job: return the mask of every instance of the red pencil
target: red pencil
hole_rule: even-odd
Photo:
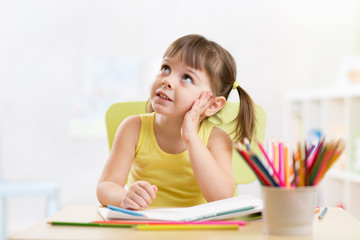
[[[262,185],[271,186],[270,182],[264,175],[260,170],[254,163],[245,151],[240,149],[237,149],[239,153],[240,153],[243,158],[247,163],[253,170],[256,174],[256,175],[260,181]]]

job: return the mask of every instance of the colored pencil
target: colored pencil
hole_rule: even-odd
[[[238,151],[245,161],[249,166],[255,173],[256,176],[261,184],[266,186],[270,186],[270,181],[266,179],[266,178],[262,172],[260,170],[253,162],[246,152],[243,150],[239,149],[236,151]]]
[[[139,213],[135,211],[130,210],[118,207],[110,205],[108,205],[107,208],[111,210],[120,212],[125,214],[134,216],[138,216],[142,217],[146,215]]]
[[[318,217],[319,219],[320,220],[324,218],[326,213],[327,213],[328,208],[326,206],[319,215]]]
[[[306,155],[306,159],[308,159],[311,154],[319,143],[318,141],[314,140],[312,143],[311,147],[308,149],[307,148]]]
[[[234,143],[234,147],[248,165],[254,172],[260,183],[265,186],[284,187],[290,188],[292,186],[299,187],[317,185],[321,181],[325,174],[338,158],[339,158],[345,147],[342,140],[338,140],[337,142],[325,142],[325,138],[323,136],[318,143],[313,142],[309,149],[305,141],[304,143],[298,142],[296,149],[292,154],[292,166],[289,161],[289,145],[281,141],[275,144],[275,141],[271,141],[271,149],[273,152],[274,159],[278,158],[278,165],[279,171],[277,171],[275,161],[271,161],[268,154],[261,143],[258,140],[258,145],[267,162],[271,169],[272,170],[266,168],[257,155],[251,150],[249,141],[245,138],[246,149],[239,143]],[[271,170],[273,174],[269,174]],[[293,182],[291,184],[291,177]]]
[[[308,176],[308,162],[309,150],[308,150],[306,142],[304,144],[304,184],[306,187],[308,180],[307,182]]]
[[[249,147],[247,147],[248,151],[243,150],[241,149],[241,145],[234,145],[234,146],[239,152],[241,154],[248,164],[262,180],[262,183],[267,186],[279,186],[279,185],[272,177],[268,171],[264,166],[258,157],[253,153]],[[248,141],[249,140],[245,139],[244,142]]]
[[[272,187],[273,186],[279,186],[279,185],[270,174],[268,171],[263,165],[258,157],[254,153],[250,152],[251,155],[250,155],[253,160],[258,167],[260,168],[261,172],[263,172],[266,178],[270,181]]]
[[[299,159],[299,186],[305,186],[305,178],[304,155],[302,146],[301,142],[298,143]]]
[[[185,219],[186,222],[201,221],[205,219],[207,219],[211,217],[216,217],[230,214],[235,213],[242,212],[254,209],[257,207],[255,206],[246,206],[248,207],[244,207],[236,209],[220,212],[218,212],[214,214],[209,215],[205,215],[198,217],[194,217],[187,219]]]
[[[222,225],[235,225],[242,226],[246,224],[245,221],[225,221],[227,220],[221,221],[215,221],[210,220],[204,221],[156,221],[148,220],[150,221],[144,220],[141,221],[137,220],[109,220],[107,221],[94,221],[94,223],[105,224],[111,224],[116,225],[114,224],[125,225],[127,224],[132,225],[142,225],[146,224],[151,225],[167,225],[172,224],[170,225],[183,224],[189,224],[196,225],[201,224]]]
[[[310,166],[309,167],[309,171],[308,171],[311,175],[313,167],[316,165],[316,162],[320,156],[321,151],[323,150],[323,147],[325,139],[324,136],[320,141],[318,145],[315,148],[313,152],[309,157],[309,162]],[[310,176],[309,177],[310,179]]]
[[[319,169],[316,173],[313,181],[313,185],[317,185],[321,177],[323,172],[324,172],[326,166],[331,159],[331,158],[335,152],[336,148],[336,144],[334,143],[330,143],[329,146],[329,150],[325,153],[324,158],[320,164],[319,165]]]
[[[157,225],[149,225],[145,224],[143,225],[138,225],[136,228],[139,230],[236,230],[240,227],[239,226],[235,224],[231,225],[227,225],[209,224],[199,224],[195,225],[189,224],[177,224]]]
[[[48,222],[49,224],[54,225],[58,225],[75,226],[88,226],[105,227],[117,227],[126,228],[130,228],[134,226],[134,224],[116,224],[106,223],[88,222],[66,222],[58,221],[54,221],[52,222]]]
[[[297,162],[296,157],[295,155],[297,154],[293,153],[293,159],[292,157],[293,163],[293,183],[295,187],[298,186],[297,175],[298,177],[297,170]]]
[[[258,144],[258,145],[265,158],[267,162],[270,166],[273,172],[273,175],[275,175],[280,185],[283,186],[285,185],[282,181],[279,175],[276,171],[274,167],[274,166],[270,160],[270,159],[263,146],[259,141]]]
[[[329,161],[326,166],[325,169],[322,174],[319,181],[321,181],[325,174],[336,160],[338,159],[344,149],[345,146],[341,144],[343,143],[339,141],[336,147],[334,154]]]
[[[283,143],[281,140],[278,144],[278,149],[279,165],[279,175],[280,177],[282,182],[284,182],[285,177],[284,166],[284,148]]]
[[[243,157],[251,168],[255,171],[256,175],[262,180],[259,182],[264,184],[262,185],[271,186],[278,186],[278,185],[272,177],[268,171],[263,165],[259,158],[250,150],[246,151],[241,149],[241,147],[235,145],[235,146],[239,152]]]
[[[284,185],[288,188],[290,188],[291,184],[290,183],[290,179],[289,170],[290,172],[289,165],[289,147],[286,143],[284,150],[284,167],[285,177],[284,181],[285,183]]]
[[[275,169],[278,174],[279,171],[279,150],[278,146],[274,141],[273,143],[273,162]],[[280,178],[282,181],[281,175]]]
[[[329,146],[325,145],[323,149],[319,152],[318,157],[315,158],[313,166],[310,173],[310,177],[309,181],[310,185],[313,185],[314,183],[315,177],[318,172],[319,172],[320,166],[325,157],[325,156],[328,151]]]

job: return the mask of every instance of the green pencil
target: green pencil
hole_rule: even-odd
[[[325,146],[318,151],[322,151],[320,153],[318,152],[319,155],[320,156],[315,159],[314,158],[313,168],[312,168],[309,181],[310,185],[314,185],[314,182],[315,178],[319,171],[320,166],[329,147],[328,144],[324,144],[324,145]]]
[[[85,222],[67,222],[55,221],[53,222],[48,222],[49,224],[54,225],[58,225],[75,226],[80,226],[105,227],[117,227],[126,228],[130,228],[134,226],[134,224],[121,224],[103,223]]]

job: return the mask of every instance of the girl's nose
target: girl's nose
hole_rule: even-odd
[[[170,89],[174,89],[174,85],[172,81],[169,77],[165,78],[161,81],[161,83],[162,85],[168,87]]]

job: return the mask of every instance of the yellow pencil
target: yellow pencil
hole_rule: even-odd
[[[236,231],[239,227],[239,225],[235,224],[222,225],[216,224],[162,224],[158,224],[152,225],[142,224],[135,227],[139,230],[225,230],[236,229]]]
[[[274,144],[273,147],[273,164],[276,171],[279,172],[279,149],[278,144]]]

